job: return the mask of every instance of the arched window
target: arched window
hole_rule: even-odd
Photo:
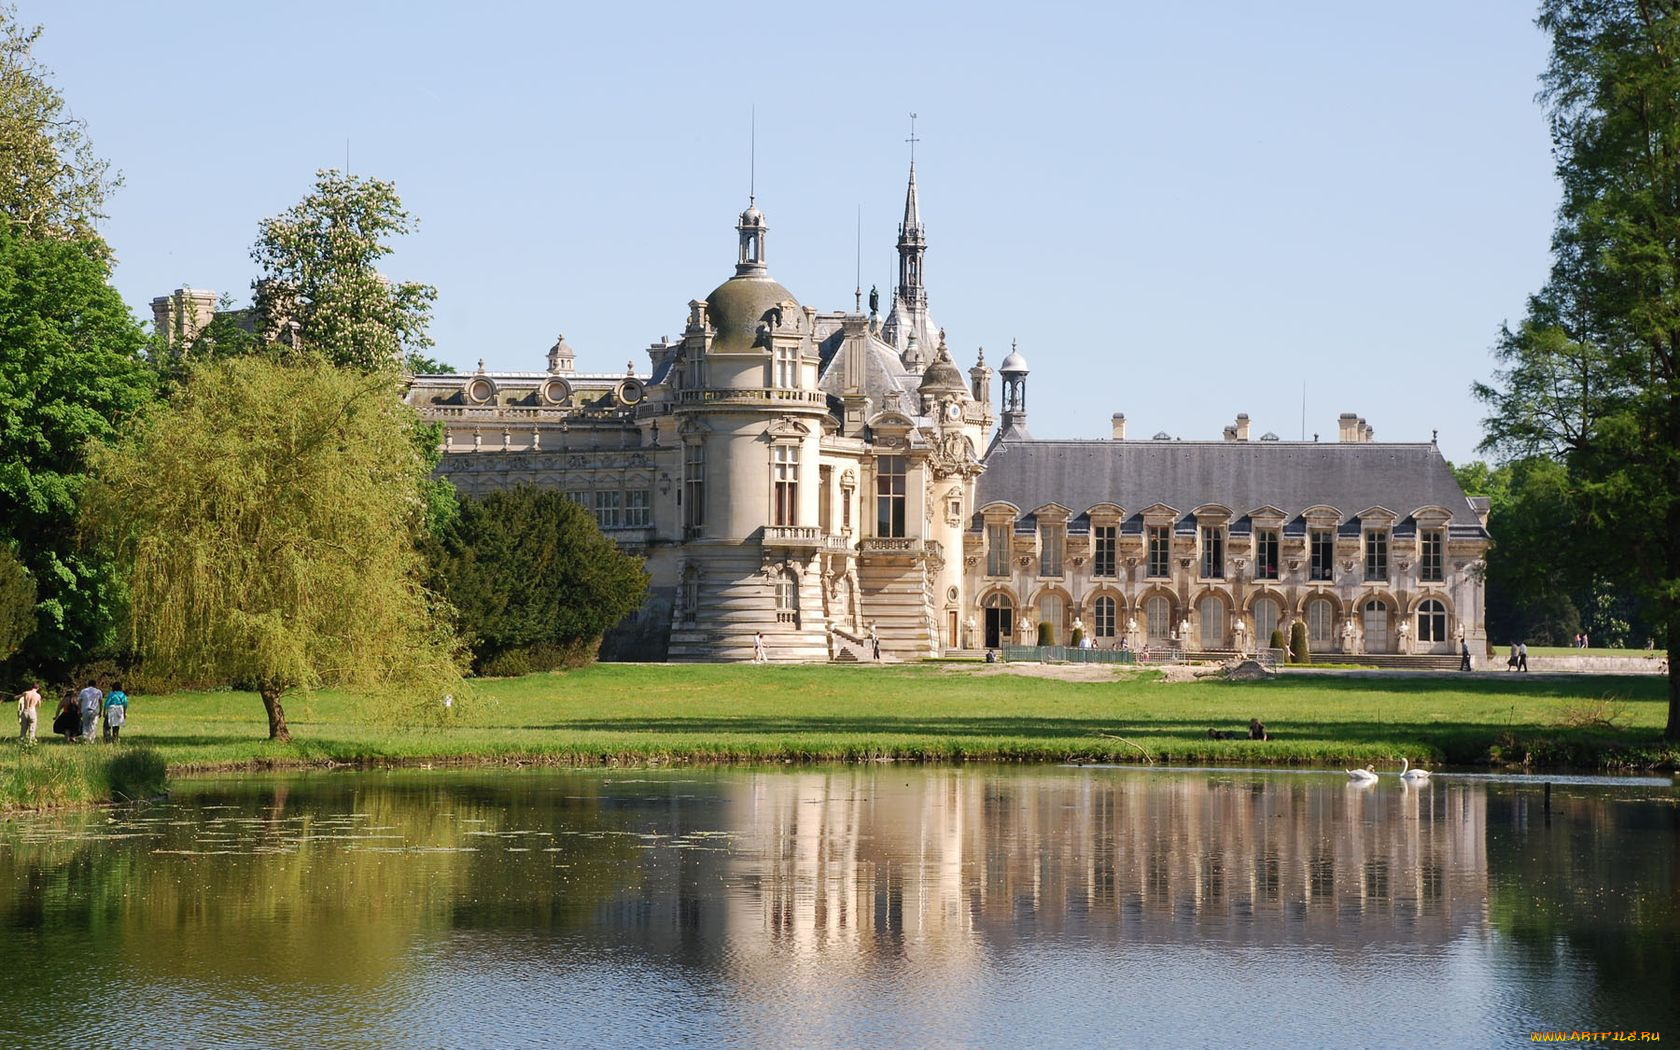
[[[1094,614],[1095,622],[1094,627],[1095,637],[1105,639],[1113,638],[1116,633],[1117,605],[1113,597],[1103,596],[1098,598],[1094,605]]]
[[[1163,596],[1157,595],[1148,599],[1144,604],[1147,640],[1152,645],[1164,645],[1170,642],[1173,629],[1170,600]]]
[[[792,572],[785,572],[778,578],[776,590],[777,618],[779,623],[797,623],[798,615],[798,577]]]
[[[1444,606],[1439,600],[1429,599],[1420,604],[1417,611],[1416,639],[1420,643],[1439,643],[1447,640],[1447,614]]]
[[[1065,603],[1060,595],[1053,593],[1046,593],[1039,598],[1039,623],[1049,623],[1052,629],[1051,644],[1065,644],[1066,636],[1064,629],[1064,611]]]
[[[1202,648],[1207,649],[1220,649],[1226,646],[1225,604],[1219,597],[1210,594],[1204,597],[1198,605]]]
[[[1381,599],[1372,598],[1362,606],[1365,641],[1365,651],[1369,653],[1382,653],[1388,651],[1388,608]]]
[[[1272,633],[1277,629],[1279,618],[1279,607],[1277,602],[1270,598],[1260,598],[1253,603],[1253,614],[1255,633],[1255,645],[1261,647],[1269,646]]]
[[[1334,605],[1329,599],[1319,598],[1309,601],[1307,608],[1307,616],[1309,645],[1314,651],[1323,652],[1333,645],[1334,639]]]

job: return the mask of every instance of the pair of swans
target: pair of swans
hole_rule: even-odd
[[[1405,782],[1415,784],[1428,781],[1430,774],[1429,770],[1409,768],[1409,759],[1402,757],[1402,768],[1398,777]],[[1349,780],[1355,783],[1367,784],[1376,782],[1379,778],[1373,766],[1369,765],[1362,769],[1352,769],[1346,770]]]

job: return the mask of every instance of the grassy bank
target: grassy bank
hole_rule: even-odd
[[[116,747],[40,743],[27,749],[9,743],[0,759],[0,811],[21,808],[55,808],[150,798],[163,791],[166,781],[166,760],[156,748],[124,745]]]
[[[1151,672],[1094,671],[1095,680],[1041,678],[1032,669],[932,663],[884,666],[601,665],[579,671],[481,682],[482,704],[469,722],[444,729],[416,728],[399,708],[385,724],[367,722],[365,706],[346,696],[324,692],[288,702],[295,743],[267,743],[261,705],[253,694],[216,692],[135,697],[126,734],[158,750],[174,772],[301,765],[529,761],[565,764],[828,761],[1185,762],[1343,765],[1410,758],[1435,763],[1529,762],[1544,768],[1672,768],[1678,753],[1658,741],[1666,713],[1661,680],[1610,676],[1385,678],[1288,677],[1261,683],[1159,682]],[[1207,729],[1241,730],[1253,716],[1266,722],[1271,741],[1209,740]],[[8,776],[17,753],[0,747],[0,780]],[[44,750],[100,751],[46,744]]]

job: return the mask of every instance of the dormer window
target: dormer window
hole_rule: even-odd
[[[1365,567],[1364,578],[1367,582],[1386,581],[1389,575],[1388,558],[1389,532],[1385,529],[1369,529],[1364,532],[1365,552]]]
[[[1211,579],[1222,579],[1225,574],[1225,530],[1223,526],[1210,525],[1201,527],[1202,568],[1201,577]]]

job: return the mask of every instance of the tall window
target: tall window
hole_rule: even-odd
[[[774,350],[773,386],[782,389],[793,389],[799,386],[797,347],[781,346]]]
[[[700,593],[700,581],[698,569],[693,566],[687,566],[683,572],[681,585],[682,589],[681,597],[684,620],[691,622],[696,619]]]
[[[876,463],[877,487],[877,516],[876,535],[880,537],[897,538],[906,536],[906,458],[902,456],[880,456]]]
[[[1311,529],[1309,536],[1309,578],[1314,581],[1333,581],[1334,555],[1334,534],[1332,529]]]
[[[1006,523],[988,523],[986,527],[987,555],[987,575],[995,577],[1007,576],[1010,572],[1010,545],[1013,525]]]
[[[1150,525],[1147,529],[1147,575],[1152,578],[1167,578],[1170,574],[1170,526],[1160,525]]]
[[[781,623],[796,623],[798,614],[798,578],[791,572],[784,572],[777,578],[776,591],[777,619]]]
[[[1252,607],[1254,622],[1255,644],[1262,647],[1269,646],[1272,633],[1277,629],[1279,621],[1279,606],[1275,600],[1268,598],[1260,598],[1255,601]]]
[[[630,490],[625,493],[624,524],[626,528],[645,528],[651,524],[651,494],[649,490]]]
[[[1201,530],[1202,554],[1202,567],[1201,576],[1205,578],[1223,578],[1225,574],[1224,553],[1225,532],[1222,526],[1203,526]]]
[[[683,381],[684,387],[688,389],[701,389],[704,385],[704,365],[703,360],[698,352],[693,352],[685,360],[685,373]]]
[[[611,491],[599,490],[594,493],[594,511],[599,527],[604,530],[620,528],[622,523],[622,492],[615,490]]]
[[[1117,575],[1117,544],[1118,526],[1097,526],[1094,531],[1095,547],[1093,565],[1093,575],[1101,577],[1113,577]]]
[[[1094,630],[1096,638],[1113,638],[1116,634],[1117,606],[1115,598],[1104,596],[1098,598],[1094,605]]]
[[[704,444],[693,442],[684,445],[684,467],[682,496],[684,503],[684,524],[691,533],[698,533],[704,523]]]
[[[1259,529],[1255,535],[1255,575],[1257,579],[1274,580],[1279,579],[1279,559],[1280,537],[1277,529]]]
[[[1439,643],[1447,640],[1447,614],[1444,606],[1439,600],[1429,599],[1420,604],[1417,614],[1416,640],[1420,643]]]
[[[849,532],[851,529],[853,489],[848,485],[841,488],[841,501],[840,524],[842,532]]]
[[[1444,534],[1438,530],[1429,530],[1422,533],[1421,538],[1420,580],[1424,582],[1442,582],[1444,578]]]
[[[1388,580],[1388,544],[1389,536],[1387,530],[1367,530],[1364,535],[1365,543],[1365,570],[1364,577],[1366,581]]]
[[[1150,644],[1155,645],[1165,644],[1170,640],[1173,629],[1171,618],[1171,604],[1168,598],[1158,595],[1145,600],[1144,607],[1147,639]]]
[[[798,445],[782,444],[773,447],[773,462],[774,508],[773,524],[779,526],[792,526],[798,524]]]
[[[1334,641],[1334,611],[1332,603],[1327,599],[1319,598],[1308,602],[1307,610],[1309,647],[1316,652],[1325,652]]]
[[[1219,597],[1210,594],[1203,598],[1198,606],[1201,642],[1205,649],[1219,649],[1225,647],[1225,605]]]
[[[1063,575],[1066,529],[1065,525],[1060,523],[1045,523],[1040,525],[1040,577],[1059,577]]]

